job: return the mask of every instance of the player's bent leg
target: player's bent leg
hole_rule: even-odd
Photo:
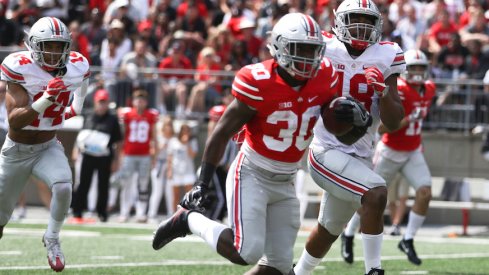
[[[379,186],[371,189],[362,196],[361,219],[362,236],[365,268],[366,274],[378,274],[376,273],[370,273],[374,270],[383,271],[381,268],[381,248],[383,240],[383,214],[386,206],[387,196],[387,190],[386,186]]]
[[[431,187],[429,186],[423,186],[416,190],[415,201],[412,209],[416,214],[425,216],[427,213],[432,196]]]
[[[234,246],[234,235],[233,231],[229,228],[225,228],[227,229],[223,230],[219,237],[217,244],[217,252],[222,256],[227,259],[231,262],[235,264],[242,265],[248,265],[248,264],[241,256]]]
[[[365,192],[361,199],[362,203],[361,212],[361,227],[363,233],[372,234],[379,234],[383,232],[383,214],[386,206],[387,198],[387,188],[384,186],[379,186],[368,190],[370,191]]]

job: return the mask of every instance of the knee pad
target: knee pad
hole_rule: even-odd
[[[55,183],[52,188],[52,192],[53,196],[54,197],[59,200],[71,200],[72,192],[72,184],[70,183]]]

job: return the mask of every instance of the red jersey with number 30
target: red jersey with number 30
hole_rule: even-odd
[[[426,81],[423,87],[424,93],[420,94],[415,90],[402,78],[398,78],[398,92],[404,108],[406,116],[408,116],[418,110],[423,114],[421,119],[411,122],[406,126],[392,133],[387,133],[382,136],[382,142],[392,149],[400,151],[412,151],[417,149],[421,144],[421,132],[423,119],[427,114],[433,98],[435,94],[436,86],[432,81]]]
[[[22,128],[28,130],[55,130],[63,127],[65,109],[71,101],[74,92],[78,92],[84,80],[90,76],[88,60],[79,53],[72,51],[66,64],[66,73],[61,77],[67,89],[61,92],[56,98],[56,103],[48,107],[44,112],[39,114],[37,119],[33,121],[30,125]],[[36,100],[41,97],[49,81],[54,77],[42,68],[33,60],[29,51],[22,51],[9,54],[2,63],[1,68],[1,80],[16,83],[22,86],[28,93],[31,105]]]
[[[327,58],[322,64],[317,76],[308,80],[304,86],[297,90],[288,85],[277,73],[278,65],[273,59],[243,67],[237,74],[233,82],[232,89],[233,95],[239,100],[257,111],[256,115],[245,124],[245,140],[254,151],[267,158],[290,163],[299,161],[312,139],[312,130],[320,114],[320,110],[322,105],[330,102],[336,94],[337,75]]]
[[[153,109],[146,109],[142,114],[138,114],[135,108],[124,108],[121,115],[125,126],[124,150],[124,154],[129,155],[140,155],[144,156],[150,154],[150,142],[153,138],[153,129],[158,119],[158,112]]]

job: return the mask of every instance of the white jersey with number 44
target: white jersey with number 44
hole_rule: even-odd
[[[339,76],[339,96],[352,96],[362,103],[372,115],[373,119],[373,123],[366,134],[358,141],[352,145],[348,146],[338,141],[336,137],[325,129],[323,125],[322,120],[317,123],[314,129],[314,138],[312,142],[312,146],[332,147],[349,154],[354,154],[361,157],[372,157],[375,140],[375,133],[378,127],[380,121],[379,112],[379,99],[372,88],[367,85],[366,78],[364,72],[366,68],[373,66],[377,67],[383,74],[385,79],[393,74],[399,74],[405,70],[404,54],[401,48],[395,42],[380,42],[370,46],[359,56],[355,58],[350,55],[346,48],[344,43],[340,41],[332,34],[323,32],[323,37],[326,43],[325,56],[331,61]]]
[[[70,103],[74,93],[79,90],[84,80],[88,78],[90,74],[88,61],[84,56],[77,52],[72,51],[66,64],[66,72],[61,78],[67,87],[67,90],[61,92],[56,98],[56,104],[51,105],[42,113],[29,125],[23,128],[27,130],[55,130],[63,127],[65,109]],[[29,106],[41,96],[46,89],[48,82],[55,77],[39,66],[33,59],[29,51],[20,51],[8,55],[4,60],[1,66],[1,80],[16,83],[24,87],[28,94],[30,99]]]

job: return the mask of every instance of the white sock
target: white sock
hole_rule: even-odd
[[[299,260],[294,268],[294,273],[297,275],[307,275],[311,274],[314,269],[317,265],[319,265],[322,260],[322,258],[316,258],[310,255],[305,248],[304,249],[301,256]]]
[[[381,250],[383,238],[383,233],[376,235],[362,233],[363,247],[366,274],[373,268],[381,268]]]
[[[63,221],[57,221],[50,217],[48,222],[48,226],[46,231],[45,233],[45,237],[50,238],[59,238],[59,233],[61,228],[63,224]]]
[[[223,230],[229,228],[224,225],[210,219],[199,213],[195,212],[191,212],[188,216],[188,225],[191,232],[199,236],[215,251],[217,251],[217,244],[219,237]]]
[[[404,235],[404,239],[406,240],[413,239],[417,232],[424,222],[426,216],[422,216],[415,213],[411,210],[409,216],[408,224]]]
[[[360,223],[360,216],[357,211],[354,214],[348,223],[344,231],[344,235],[350,237],[355,235],[358,231],[358,230]]]

